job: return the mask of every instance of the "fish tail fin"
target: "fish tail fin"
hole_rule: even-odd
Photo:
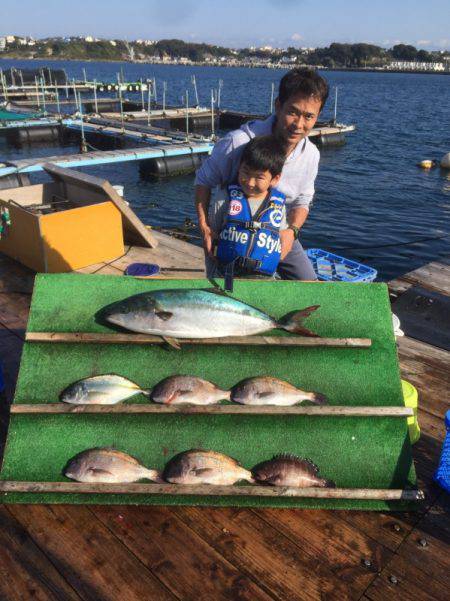
[[[155,469],[147,469],[146,467],[144,477],[149,480],[156,483],[162,483],[165,481],[162,479],[162,475],[160,471]]]
[[[284,316],[277,324],[278,327],[297,334],[301,334],[306,336],[317,337],[318,335],[310,330],[302,326],[302,321],[310,315],[320,307],[320,305],[313,305],[299,311],[291,312]]]
[[[321,479],[319,486],[321,487],[332,488],[336,488],[336,485],[334,481],[327,479]]]
[[[140,389],[140,393],[149,398],[151,396],[152,390],[153,389]]]
[[[314,404],[319,405],[324,405],[328,404],[328,399],[326,395],[319,393],[312,393],[311,399],[310,399]]]
[[[241,478],[243,480],[245,480],[252,484],[255,484],[256,482],[251,471],[242,468],[241,473],[242,473]]]
[[[230,400],[231,398],[231,390],[220,390],[222,389],[218,390],[218,394],[220,395],[220,399],[218,400]]]

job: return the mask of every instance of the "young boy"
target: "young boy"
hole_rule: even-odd
[[[219,194],[211,204],[208,215],[209,225],[215,234],[216,240],[215,261],[206,257],[206,269],[208,277],[225,276],[228,281],[235,276],[273,277],[283,253],[282,237],[279,232],[287,229],[285,202],[285,195],[275,188],[279,182],[285,159],[285,147],[273,134],[254,138],[244,147],[238,171],[238,183],[229,186]]]

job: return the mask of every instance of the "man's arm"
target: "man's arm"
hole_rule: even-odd
[[[215,236],[213,231],[210,226],[208,218],[208,212],[212,189],[217,186],[221,186],[231,178],[232,166],[233,141],[231,135],[227,135],[216,143],[211,154],[202,164],[196,174],[195,185],[195,201],[199,224],[200,231],[203,238],[203,245],[207,255],[212,256],[212,243]]]
[[[203,239],[203,244],[205,252],[208,256],[212,256],[213,247],[213,240],[216,236],[215,232],[211,229],[208,219],[208,212],[211,195],[211,189],[209,186],[197,184],[195,187],[195,201],[200,231]]]

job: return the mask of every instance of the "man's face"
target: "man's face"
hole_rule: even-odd
[[[259,196],[265,194],[270,187],[276,186],[280,178],[280,176],[273,177],[270,171],[264,171],[251,169],[244,163],[242,163],[239,168],[238,175],[238,181],[246,197]]]
[[[321,101],[313,96],[308,98],[298,95],[294,95],[289,98],[281,105],[277,98],[275,106],[277,119],[274,133],[278,136],[291,148],[307,136],[315,124],[319,115],[321,107]]]

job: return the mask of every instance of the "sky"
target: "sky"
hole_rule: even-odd
[[[90,35],[101,38],[148,39],[178,38],[186,41],[203,42],[237,48],[269,45],[273,47],[302,46],[308,47],[327,46],[333,42],[351,43],[364,42],[389,47],[399,43],[412,44],[418,48],[444,50],[450,49],[450,4],[448,0],[301,0],[56,0],[0,0],[0,35],[11,34],[36,37]]]

